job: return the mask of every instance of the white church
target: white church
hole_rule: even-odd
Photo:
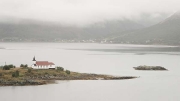
[[[52,62],[44,61],[36,61],[35,56],[32,61],[33,61],[32,68],[35,69],[56,69],[55,66],[56,65]]]

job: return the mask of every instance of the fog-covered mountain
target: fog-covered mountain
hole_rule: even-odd
[[[107,37],[108,37],[116,33],[127,31],[139,29],[144,28],[144,26],[135,22],[130,20],[125,19],[123,20],[119,20],[107,21],[93,24],[85,28],[83,28],[83,31],[82,36],[86,35],[85,36],[85,38],[97,39],[101,39]]]
[[[30,20],[20,20],[17,22],[0,22],[0,41],[48,41],[69,42],[100,42],[121,43],[142,44],[164,44],[179,45],[180,43],[180,12],[176,12],[176,13],[164,20],[157,24],[150,27],[145,27],[142,25],[134,21],[125,19],[121,20],[111,20],[95,23],[88,26],[83,27],[71,26],[66,26],[58,24],[51,23],[49,22],[45,22]]]
[[[133,30],[143,28],[143,26],[133,21],[127,20],[106,21],[93,24],[85,27],[67,26],[63,26],[59,24],[48,23],[46,22],[30,21],[23,20],[18,22],[13,23],[9,23],[1,22],[0,25],[0,36],[1,41],[49,41],[68,40],[78,40],[97,39],[101,39],[107,37],[112,34],[115,33],[131,30]]]
[[[77,34],[80,32],[78,28],[74,27],[63,27],[59,25],[50,24],[44,23],[28,22],[23,23],[19,22],[21,23],[1,23],[0,26],[0,32],[1,40],[13,40],[17,41],[20,40],[26,40],[39,41],[54,40],[55,38],[66,39],[77,38],[78,36]]]
[[[126,33],[120,33],[120,35],[117,35],[110,38],[109,39],[108,37],[109,41],[113,41],[119,43],[124,43],[141,44],[164,44],[179,45],[180,43],[180,12],[176,12],[176,13],[169,17],[163,21],[157,24],[150,27],[139,30],[133,31]]]

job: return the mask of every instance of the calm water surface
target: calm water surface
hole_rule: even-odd
[[[81,72],[94,73],[116,75],[121,76],[140,76],[140,78],[130,80],[104,81],[94,81],[90,80],[84,81],[57,81],[57,84],[53,84],[38,86],[30,86],[4,87],[0,87],[0,91],[1,101],[180,101],[180,86],[179,88],[180,82],[180,48],[172,46],[155,46],[133,45],[107,44],[77,44],[45,43],[0,43],[0,65],[4,65],[5,61],[8,64],[14,64],[18,66],[22,63],[26,64],[31,65],[33,56],[36,56],[36,60],[42,61],[45,60],[54,62],[57,65],[73,71]],[[170,71],[135,71],[132,67],[141,65],[156,65],[163,66]]]

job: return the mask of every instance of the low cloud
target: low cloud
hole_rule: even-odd
[[[4,19],[7,17],[17,18],[24,19],[30,19],[55,22],[67,25],[77,25],[82,26],[87,25],[92,23],[106,20],[119,19],[125,19],[123,18],[132,19],[141,19],[142,15],[142,14],[146,13],[150,14],[150,17],[155,18],[162,17],[161,13],[171,14],[179,10],[180,6],[179,7],[180,1],[178,0],[125,0],[73,0],[25,0],[1,0],[0,3],[0,18]]]

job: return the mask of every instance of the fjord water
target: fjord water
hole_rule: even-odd
[[[82,44],[78,43],[0,43],[0,65],[9,64],[14,64],[18,66],[22,63],[30,65],[32,64],[32,59],[35,55],[37,61],[46,60],[53,62],[57,65],[73,71],[90,73],[107,74],[121,76],[139,76],[140,78],[128,80],[107,80],[109,81],[99,80],[95,81],[91,80],[57,81],[57,84],[53,84],[37,86],[20,86],[0,87],[0,93],[2,101],[180,101],[180,87],[179,89],[180,82],[180,52],[180,48],[172,46],[164,46],[142,45],[132,45],[110,44],[92,44],[86,43]],[[162,66],[168,69],[168,71],[136,71],[131,67],[140,66],[138,65]]]

